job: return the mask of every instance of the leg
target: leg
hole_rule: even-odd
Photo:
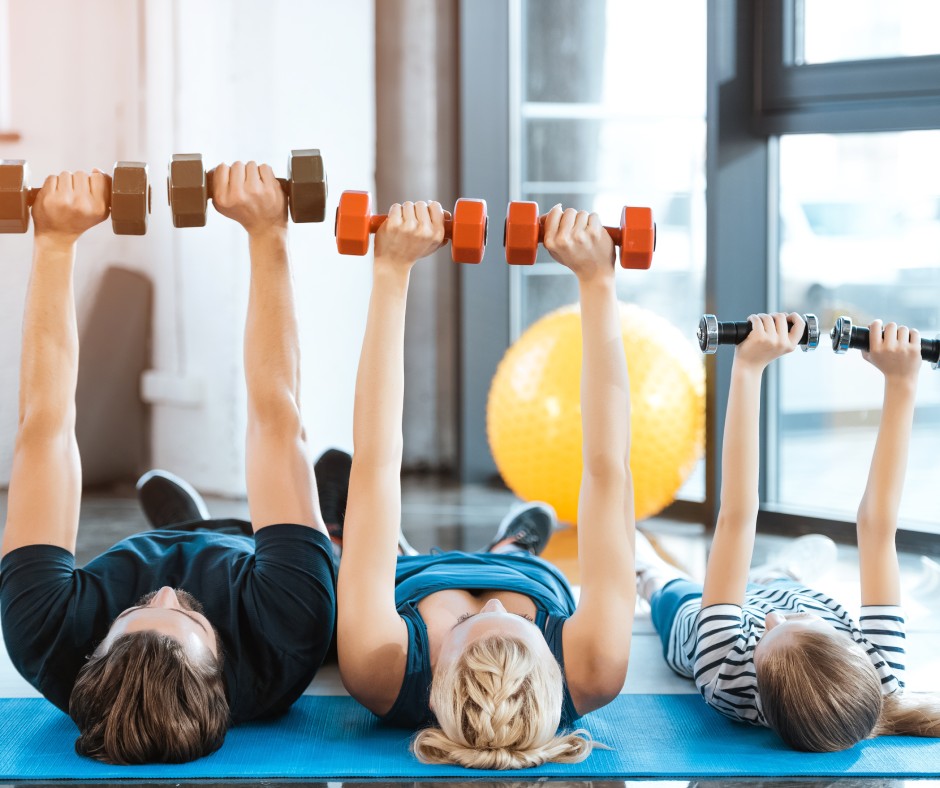
[[[557,525],[557,517],[554,510],[549,504],[541,502],[531,502],[513,507],[502,520],[493,539],[482,552],[502,553],[527,552],[533,555],[540,555]]]
[[[650,601],[652,620],[662,642],[664,659],[672,670],[685,677],[692,678],[694,674],[694,654],[696,635],[695,624],[701,605],[702,585],[686,579],[676,577],[654,592]]]
[[[749,575],[749,583],[764,585],[777,580],[813,582],[824,576],[836,563],[837,547],[830,538],[815,533],[797,538],[773,556],[764,564],[751,568]]]
[[[348,499],[349,480],[352,462],[351,454],[338,449],[332,448],[326,450],[316,461],[314,468],[321,511],[334,548],[335,556],[338,560],[342,553],[344,524]],[[400,529],[398,551],[400,555],[417,555],[418,551],[411,546]]]
[[[652,599],[654,595],[672,581],[678,579],[688,581],[692,579],[683,571],[661,558],[645,534],[638,529],[636,533],[636,573],[637,591],[641,597],[652,604]]]

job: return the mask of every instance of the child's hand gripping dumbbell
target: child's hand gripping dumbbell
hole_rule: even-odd
[[[621,267],[631,269],[649,269],[656,244],[656,228],[650,207],[624,207],[621,214],[620,227],[604,227],[620,251]],[[526,201],[514,201],[509,203],[504,230],[504,243],[507,263],[514,265],[532,265],[536,261],[538,245],[543,241],[544,219],[540,217],[538,203]]]
[[[175,227],[205,227],[207,216],[207,201],[213,197],[213,170],[207,172],[204,168],[201,154],[175,154],[169,165],[167,185],[168,199]],[[326,174],[322,158],[318,149],[291,150],[288,165],[288,178],[277,178],[287,196],[291,219],[296,223],[322,222],[325,218],[326,202],[328,191]]]
[[[715,354],[719,345],[738,345],[751,333],[752,327],[750,321],[737,321],[719,322],[714,314],[704,314],[700,320],[697,333],[697,338],[701,351],[706,354]],[[811,313],[807,313],[802,316],[806,324],[804,331],[799,343],[801,350],[805,352],[817,348],[819,341],[819,325],[817,316]],[[792,324],[788,320],[788,327],[792,328]]]
[[[833,351],[838,354],[844,354],[850,349],[857,349],[868,352],[870,345],[870,328],[853,326],[852,318],[840,315],[830,333]],[[940,339],[921,339],[921,358],[929,362],[934,369],[940,368]]]
[[[487,207],[485,200],[469,199],[458,199],[453,212],[444,212],[445,238],[451,241],[453,262],[477,264],[482,261],[488,233]],[[336,212],[335,234],[339,254],[363,256],[368,252],[370,235],[375,233],[387,219],[387,215],[372,214],[371,195],[364,191],[343,191]]]
[[[142,235],[146,233],[148,218],[151,208],[151,193],[147,164],[142,162],[119,161],[114,164],[111,178],[110,211],[113,233],[120,235]],[[22,160],[0,160],[0,233],[26,233],[30,222],[30,209],[41,189],[29,187],[28,164]]]

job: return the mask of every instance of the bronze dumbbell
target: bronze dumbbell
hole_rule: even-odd
[[[167,183],[168,199],[175,227],[200,227],[206,224],[208,200],[213,198],[213,171],[205,171],[201,154],[175,154],[170,162]],[[322,158],[318,149],[292,150],[288,163],[288,177],[277,179],[287,195],[291,219],[297,223],[320,222],[324,220],[328,193],[327,180]]]
[[[114,164],[111,185],[111,203],[110,208],[113,232],[119,235],[142,235],[146,233],[151,206],[151,190],[147,164],[142,162],[119,161]],[[30,222],[30,210],[40,189],[29,187],[28,164],[23,160],[0,160],[0,233],[26,233]]]

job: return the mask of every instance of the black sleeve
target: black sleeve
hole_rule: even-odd
[[[67,710],[72,686],[85,655],[81,652],[86,644],[81,643],[72,648],[63,648],[63,644],[74,643],[75,637],[70,631],[74,617],[70,612],[74,594],[74,556],[64,548],[48,545],[29,545],[15,550],[6,555],[0,565],[0,618],[5,643],[12,663],[24,678],[60,709]]]
[[[332,638],[336,612],[336,575],[331,545],[328,537],[315,529],[298,525],[275,525],[260,529],[255,535],[255,561],[250,581],[243,592],[243,604],[251,608],[256,634],[271,648],[283,654],[307,660],[313,658],[317,665],[322,661]]]

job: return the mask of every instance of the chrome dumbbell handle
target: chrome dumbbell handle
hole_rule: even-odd
[[[833,351],[842,355],[850,349],[868,350],[870,346],[870,330],[866,327],[859,327],[853,326],[852,319],[847,316],[840,316],[836,321],[830,333]],[[930,362],[933,368],[937,369],[940,364],[940,339],[921,339],[921,356],[923,360]]]
[[[751,333],[752,327],[750,321],[735,321],[719,322],[714,314],[706,314],[701,317],[697,333],[697,337],[700,348],[704,354],[712,354],[716,352],[719,345],[738,345]],[[815,349],[819,342],[819,324],[817,316],[811,313],[807,313],[803,315],[806,324],[803,334],[799,342],[801,350],[806,351]],[[788,320],[787,326],[792,328],[792,323]]]

